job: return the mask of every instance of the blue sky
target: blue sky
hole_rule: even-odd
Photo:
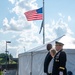
[[[9,53],[11,53],[14,57],[18,56],[19,53],[23,53],[26,49],[26,51],[38,46],[42,45],[42,31],[40,35],[39,33],[40,27],[42,21],[41,20],[37,21],[30,21],[32,22],[27,21],[26,16],[25,18],[24,12],[29,11],[27,10],[32,10],[37,8],[42,7],[43,3],[42,5],[42,0],[1,0],[0,5],[0,12],[1,10],[0,15],[0,53],[4,53],[6,48],[5,45],[6,45],[6,41],[11,41],[10,45],[9,43],[8,45],[8,49]],[[46,43],[65,34],[67,37],[64,38],[68,39],[65,41],[68,41],[69,40],[73,40],[74,43],[75,41],[75,0],[61,0],[63,1],[58,0],[54,1],[56,0],[44,0],[45,2],[45,35],[46,33],[45,37]],[[63,39],[64,42],[65,40]]]

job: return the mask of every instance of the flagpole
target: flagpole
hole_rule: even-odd
[[[45,44],[45,30],[44,19],[44,0],[43,1],[43,44]]]

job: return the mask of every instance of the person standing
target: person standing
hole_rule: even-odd
[[[44,73],[47,73],[45,74],[49,75],[48,71],[48,67],[50,62],[52,58],[52,56],[50,54],[50,50],[52,47],[52,45],[51,44],[47,44],[46,49],[47,47],[48,52],[45,58],[44,63]]]
[[[64,44],[60,42],[55,41],[57,42],[55,42],[55,47],[57,51],[57,52],[54,58],[53,66],[52,75],[67,75],[66,64],[67,59],[66,54],[63,50],[63,48]]]
[[[51,75],[52,75],[52,71],[53,67],[54,57],[56,53],[56,50],[55,49],[51,49],[50,52],[50,56],[51,54],[52,58],[49,64],[48,69],[48,74]]]

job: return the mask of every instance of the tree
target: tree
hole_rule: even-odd
[[[9,62],[9,58],[12,59],[13,57],[10,53],[10,55],[3,53],[1,53],[0,56],[0,64],[5,64],[7,60],[8,64]]]

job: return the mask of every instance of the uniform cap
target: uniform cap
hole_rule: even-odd
[[[56,41],[55,44],[64,45],[62,42],[60,42]]]

